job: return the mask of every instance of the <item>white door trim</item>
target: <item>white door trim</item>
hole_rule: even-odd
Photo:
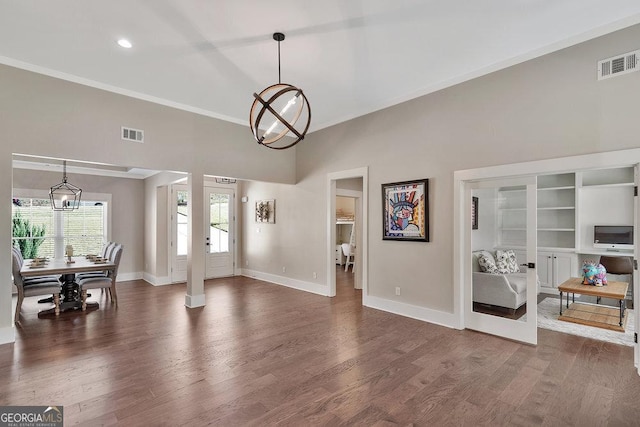
[[[361,255],[362,293],[363,305],[367,305],[368,289],[368,235],[369,231],[368,224],[368,167],[363,167],[354,169],[330,173],[327,174],[327,250],[326,259],[328,287],[328,296],[332,297],[336,295],[335,258],[336,226],[335,228],[336,218],[336,181],[341,179],[358,178],[362,178],[363,182],[362,193],[362,220]]]

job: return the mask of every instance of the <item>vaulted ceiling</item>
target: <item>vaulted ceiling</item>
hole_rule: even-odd
[[[141,0],[75,1],[0,0],[0,62],[246,125],[253,94],[278,81],[277,44],[272,38],[273,31],[285,32],[286,38],[281,44],[282,80],[303,88],[312,108],[311,131],[354,118],[579,42],[640,22],[639,0],[499,0],[465,1],[408,0],[402,1],[376,0],[343,1],[274,0],[268,1]],[[134,47],[125,50],[116,43],[121,37],[130,40]],[[620,53],[612,46],[611,56]]]

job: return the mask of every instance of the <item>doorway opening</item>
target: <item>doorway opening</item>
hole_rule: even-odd
[[[358,267],[356,260],[358,250],[361,244],[360,233],[361,217],[362,183],[362,178],[354,178],[347,180],[337,180],[336,199],[336,294],[352,293],[356,290],[362,290],[361,273],[357,273]],[[347,186],[351,189],[342,188]]]
[[[205,279],[230,276],[234,275],[235,263],[235,190],[231,188],[204,186],[205,227]],[[187,185],[173,184],[171,194],[172,241],[171,246],[171,280],[174,283],[187,281],[187,242],[188,212]]]
[[[327,275],[329,283],[328,296],[336,296],[338,283],[345,292],[362,291],[362,303],[366,306],[368,252],[367,245],[368,228],[367,195],[368,180],[367,167],[346,171],[328,174],[328,201],[327,248],[328,252]]]

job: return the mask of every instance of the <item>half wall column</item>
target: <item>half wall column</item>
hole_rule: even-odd
[[[190,173],[188,177],[188,210],[187,263],[187,293],[185,297],[185,305],[190,308],[205,306],[204,283],[205,255],[204,222],[204,175],[201,173]]]
[[[0,186],[0,194],[1,200],[6,200],[3,209],[0,209],[0,247],[4,248],[0,253],[0,344],[15,342],[15,333],[13,325],[12,304],[12,257],[10,249],[12,244],[12,210],[10,201],[12,197],[12,154],[4,152],[0,154],[0,182],[5,183]]]

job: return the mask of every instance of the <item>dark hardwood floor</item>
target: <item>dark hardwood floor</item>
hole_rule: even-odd
[[[96,311],[63,313],[58,319],[38,319],[37,311],[45,308],[33,298],[26,298],[15,344],[0,345],[0,405],[64,405],[65,425],[124,425],[128,426],[231,425],[425,425],[434,426],[477,425],[612,425],[638,425],[640,421],[640,380],[633,366],[633,349],[539,329],[539,345],[534,347],[467,330],[457,331],[361,306],[361,291],[354,290],[348,279],[338,272],[338,295],[331,299],[244,277],[206,281],[207,307],[189,310],[184,307],[185,285],[153,287],[142,281],[119,283],[119,306],[115,309],[98,290],[93,297],[102,306]]]

